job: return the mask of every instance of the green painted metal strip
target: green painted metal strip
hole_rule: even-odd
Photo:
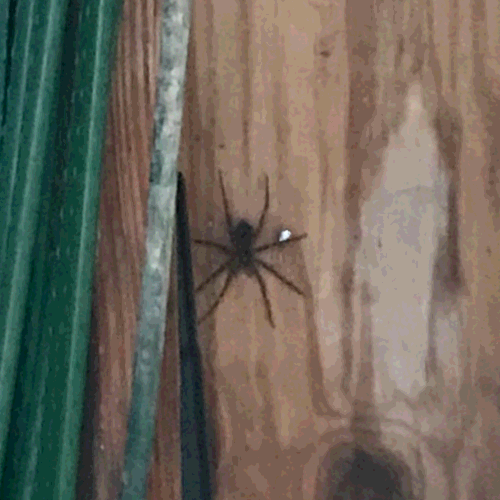
[[[44,176],[43,216],[40,220],[37,243],[40,247],[34,264],[27,321],[24,333],[23,359],[16,387],[16,405],[10,430],[9,451],[0,495],[1,499],[73,499],[75,486],[90,319],[91,292],[94,264],[102,151],[110,74],[120,2],[115,0],[72,1],[64,41],[65,55],[60,69],[61,91],[56,123],[52,129],[54,150],[49,152],[48,161],[56,164],[52,176]],[[46,2],[39,0],[40,6],[46,6]]]
[[[3,465],[21,336],[23,326],[33,248],[40,206],[40,188],[47,142],[50,126],[49,120],[55,97],[62,46],[61,42],[68,0],[21,0],[17,5],[15,19],[9,18],[8,25],[14,27],[11,53],[6,55],[10,61],[5,78],[11,85],[6,89],[4,134],[0,156],[0,358],[0,471]],[[9,39],[5,50],[11,49]],[[15,13],[11,8],[9,16]]]
[[[181,456],[182,478],[182,500],[210,500],[212,494],[211,490],[206,421],[205,414],[205,404],[201,354],[197,341],[197,324],[192,270],[188,213],[186,202],[186,191],[181,172],[179,175],[177,202],[177,265],[179,320],[179,340],[181,383]]]
[[[136,346],[133,391],[129,420],[123,480],[122,499],[127,500],[146,498],[146,487],[155,428],[156,405],[163,352],[167,296],[169,284],[172,250],[172,239],[175,222],[175,204],[177,177],[177,164],[183,106],[183,97],[190,19],[190,2],[186,0],[164,0],[162,8],[161,35],[161,50],[155,123],[155,140],[150,183],[146,261],[143,277],[140,317]]]

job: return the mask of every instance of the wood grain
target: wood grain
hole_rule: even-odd
[[[283,288],[272,276],[265,276],[277,328],[269,328],[257,282],[244,276],[235,280],[213,318],[199,329],[205,372],[213,477],[218,499],[255,498],[319,499],[332,485],[315,486],[323,458],[365,432],[350,428],[350,421],[373,422],[373,372],[371,300],[366,284],[357,276],[356,254],[360,247],[362,208],[383,181],[385,150],[405,120],[407,92],[415,82],[423,91],[424,108],[435,134],[442,168],[450,182],[445,268],[439,282],[445,309],[459,316],[463,329],[456,369],[446,365],[435,345],[430,345],[426,368],[429,386],[416,401],[403,401],[416,415],[425,410],[437,422],[434,436],[410,438],[412,448],[419,444],[433,495],[455,490],[472,495],[483,474],[488,484],[495,485],[494,436],[500,428],[495,400],[499,388],[498,357],[500,251],[499,226],[500,52],[500,9],[496,0],[381,1],[350,0],[274,3],[255,0],[194,1],[179,168],[186,176],[192,236],[228,244],[217,174],[222,171],[232,213],[255,224],[264,203],[264,173],[270,177],[270,213],[259,244],[274,241],[283,228],[309,237],[281,252],[269,252],[265,258],[306,292],[305,299]],[[101,212],[99,262],[94,309],[96,334],[94,341],[97,404],[94,423],[93,463],[97,498],[115,498],[121,470],[140,279],[157,55],[158,3],[126,0],[110,111]],[[169,317],[154,461],[150,478],[150,498],[180,498],[176,340],[174,327]],[[195,281],[200,282],[219,264],[221,256],[206,247],[193,249]],[[211,305],[222,285],[223,278],[196,298],[200,316]],[[446,417],[446,400],[457,413],[452,420]]]

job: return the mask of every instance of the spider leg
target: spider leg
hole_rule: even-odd
[[[265,306],[269,322],[272,328],[276,328],[273,320],[271,305],[267,294],[267,290],[265,282],[257,268],[255,268],[255,275],[258,281]]]
[[[219,169],[219,175],[220,183],[223,199],[224,209],[226,221],[226,224],[228,232],[233,228],[233,222],[231,214],[229,209],[229,205],[227,197],[225,190],[221,171]]]
[[[228,255],[234,256],[234,252],[228,247],[219,243],[211,241],[194,239],[193,242],[196,244],[204,246],[216,248]]]
[[[230,284],[235,276],[234,272],[229,272],[226,278],[225,283],[218,297],[206,313],[199,319],[198,324],[200,324],[208,318],[217,308],[228,289]]]
[[[255,248],[254,253],[256,253],[264,251],[268,249],[276,247],[283,246],[289,243],[301,240],[307,237],[309,235],[305,234],[303,234],[298,236],[294,236],[288,239],[289,240],[275,242],[268,244]]]
[[[226,262],[221,265],[213,272],[199,285],[198,286],[195,291],[197,293],[204,289],[204,288],[218,277],[227,267],[231,259],[228,259]]]
[[[272,274],[283,283],[298,294],[302,296],[305,296],[304,292],[301,290],[294,284],[282,275],[277,271],[270,265],[260,259],[256,258],[255,262],[263,266],[266,270]]]
[[[265,180],[266,178],[265,197],[265,202],[264,207],[259,220],[257,228],[256,228],[254,237],[256,242],[263,228],[265,220],[269,207],[269,180],[267,175],[266,173]]]

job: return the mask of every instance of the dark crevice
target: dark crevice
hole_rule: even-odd
[[[326,454],[320,467],[321,471],[316,482],[315,500],[327,498],[334,500],[356,499],[385,500],[403,499],[413,500],[425,497],[425,488],[422,484],[421,456],[417,455],[417,477],[413,476],[412,472],[400,457],[382,447],[377,446],[369,450],[359,444],[342,444],[333,448]]]
[[[357,498],[390,499],[402,496],[402,486],[400,476],[402,474],[388,463],[369,454],[360,447],[355,450],[354,460],[349,471],[344,477],[337,493],[354,492]],[[342,498],[338,494],[336,498]]]

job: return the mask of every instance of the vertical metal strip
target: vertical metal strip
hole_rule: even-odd
[[[15,9],[6,2],[2,2],[2,35],[9,38],[3,42],[3,51],[11,65],[3,67],[4,77],[10,86],[3,89],[0,177],[0,471],[2,471],[5,454],[24,319],[40,204],[41,186],[44,169],[51,168],[44,163],[47,146],[52,138],[49,132],[53,125],[50,121],[51,111],[56,100],[64,27],[68,0],[51,0],[44,2],[33,0],[20,0]]]
[[[133,390],[129,419],[121,498],[125,500],[146,499],[147,479],[151,459],[160,371],[163,355],[166,308],[170,275],[173,230],[175,222],[175,202],[177,178],[177,163],[183,107],[183,97],[190,23],[190,0],[164,0],[162,7],[161,32],[161,51],[158,81],[157,103],[155,113],[155,140],[151,171],[148,213],[148,232],[146,244],[146,260],[143,276],[139,326],[136,344]]]
[[[201,357],[197,342],[196,317],[192,273],[189,224],[186,204],[184,180],[179,172],[177,200],[177,257],[180,355],[181,383],[181,456],[182,478],[182,500],[209,500],[211,496],[207,448],[207,440]]]

